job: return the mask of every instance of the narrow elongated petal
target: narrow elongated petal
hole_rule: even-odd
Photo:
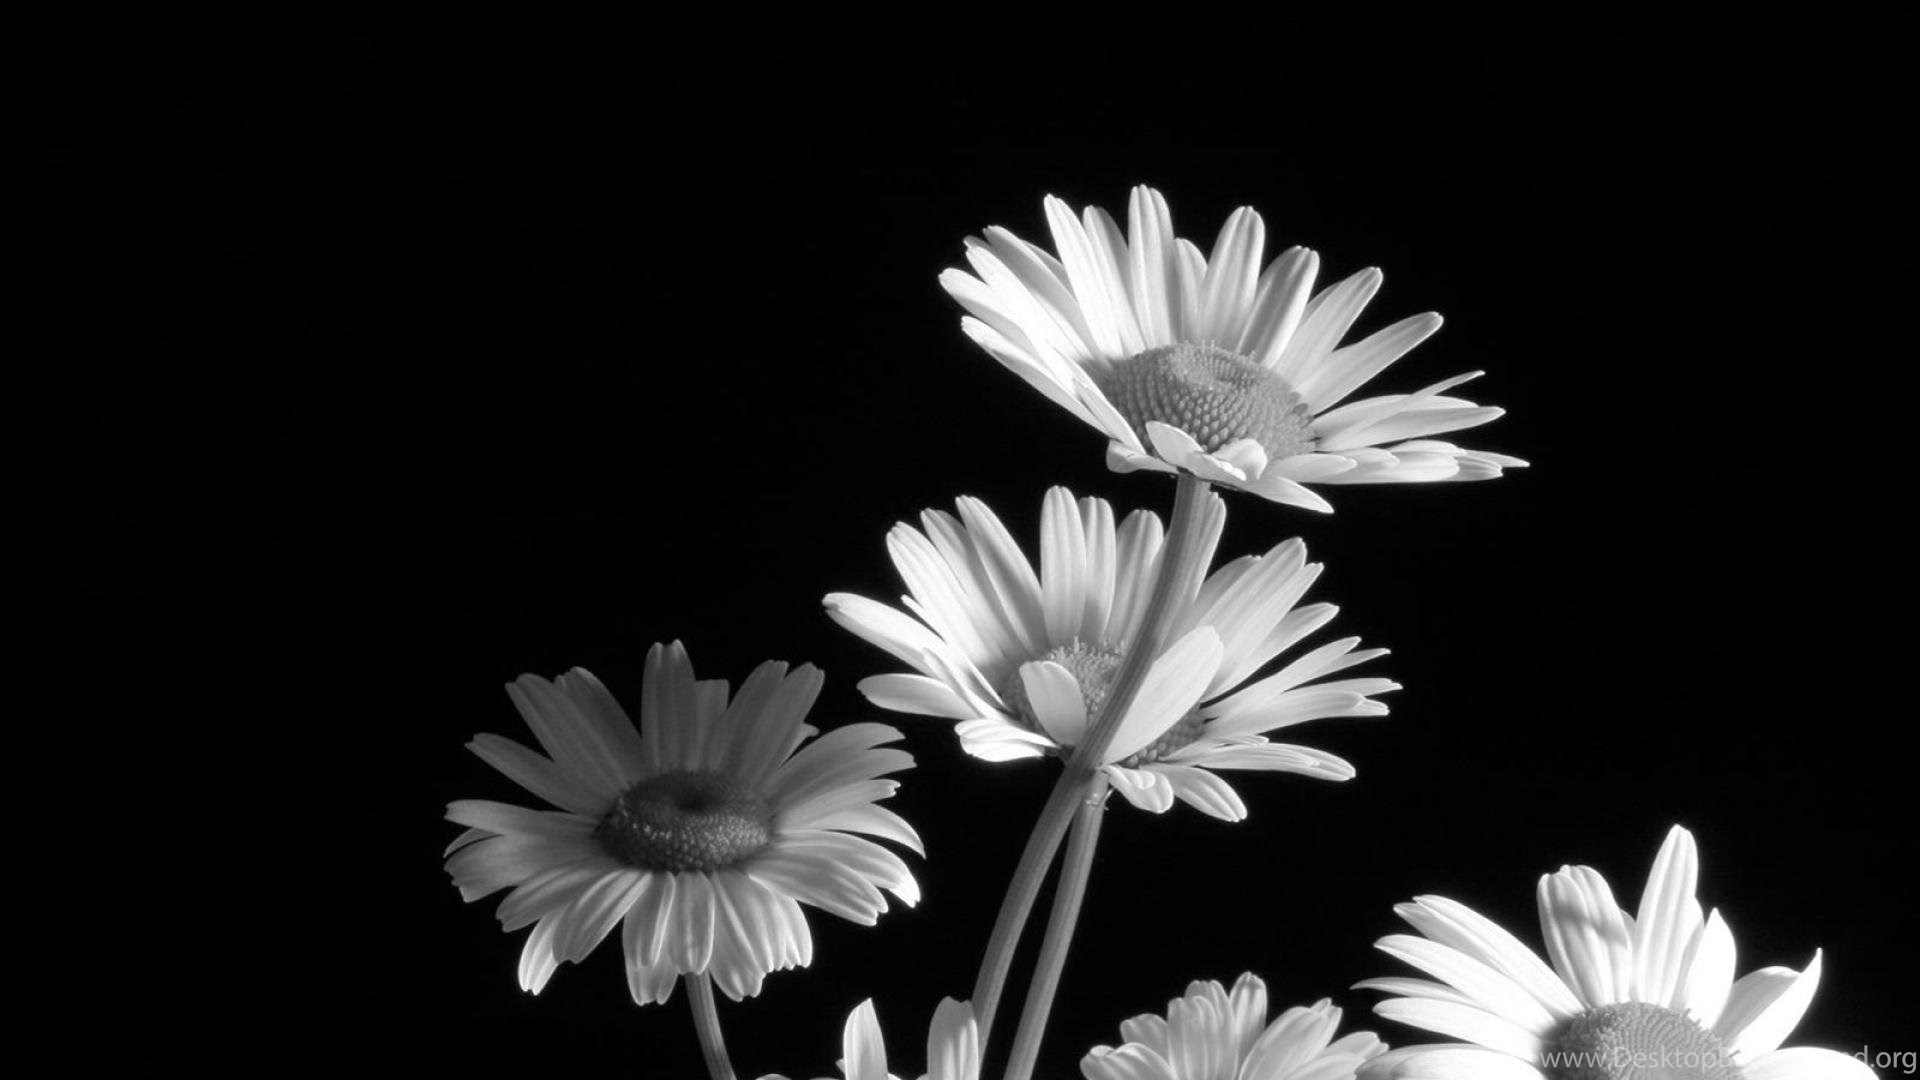
[[[822,686],[818,669],[763,663],[730,699],[725,680],[697,680],[683,647],[654,647],[642,683],[642,730],[636,733],[603,684],[578,668],[552,683],[528,675],[513,686],[517,701],[553,760],[496,735],[476,737],[474,749],[522,786],[566,809],[534,810],[486,800],[460,800],[448,805],[448,818],[467,827],[447,850],[446,870],[468,901],[508,888],[497,914],[505,931],[530,927],[517,974],[522,988],[538,993],[563,963],[582,961],[618,926],[629,991],[641,1005],[665,1001],[680,976],[706,973],[733,999],[758,994],[767,973],[811,962],[812,940],[799,901],[869,924],[889,905],[882,889],[910,904],[918,900],[918,884],[901,858],[868,836],[921,852],[920,838],[905,820],[876,804],[894,793],[899,782],[880,777],[912,764],[908,754],[882,745],[899,737],[886,725],[853,723],[821,736],[804,721]],[[648,808],[656,799],[677,806],[691,794],[740,811],[717,825],[704,815],[658,814]],[[929,676],[911,676],[910,693],[931,694]],[[941,684],[941,708],[960,693]],[[927,660],[928,670],[943,671],[938,657]]]
[[[1147,746],[1195,707],[1217,671],[1222,656],[1219,636],[1211,627],[1198,627],[1170,647],[1150,667],[1140,689],[1120,721],[1105,756],[1105,762],[1119,761]]]

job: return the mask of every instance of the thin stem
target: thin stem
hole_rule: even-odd
[[[683,979],[692,1008],[695,1026],[711,1080],[736,1080],[724,1040],[709,976],[703,972],[698,974],[685,974]]]
[[[978,1019],[979,1043],[983,1056],[989,1047],[992,1026],[1020,937],[1047,871],[1078,806],[1097,792],[1103,797],[1107,787],[1099,766],[1121,719],[1137,694],[1164,637],[1166,612],[1181,582],[1191,580],[1198,544],[1209,484],[1187,474],[1178,476],[1175,504],[1154,585],[1134,640],[1130,646],[1101,712],[1061,773],[1032,830],[998,914],[974,989],[973,1004]],[[1065,940],[1060,945],[1064,960]]]
[[[1098,774],[1078,807],[1032,983],[1028,990],[1004,1080],[1028,1080],[1036,1064],[1042,1039],[1085,894],[1101,828],[1108,788],[1103,774]]]
[[[973,991],[972,1002],[977,1020],[980,1045],[986,1047],[1019,940],[1048,870],[1072,820],[1082,785],[1075,783],[1057,782],[1043,807],[1026,844],[1002,902]]]

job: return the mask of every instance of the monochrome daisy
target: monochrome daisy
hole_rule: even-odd
[[[1086,1080],[1352,1080],[1358,1067],[1387,1049],[1371,1032],[1356,1032],[1334,1039],[1343,1012],[1324,999],[1311,1006],[1289,1008],[1267,1023],[1267,992],[1262,980],[1249,973],[1241,976],[1229,994],[1218,981],[1193,982],[1184,997],[1170,1001],[1165,1017],[1145,1013],[1121,1024],[1122,1046],[1097,1046],[1082,1059],[1081,1068]]]
[[[997,226],[966,242],[972,273],[949,268],[939,280],[968,313],[962,328],[977,344],[1053,401],[1109,437],[1109,465],[1116,470],[1183,471],[1283,503],[1325,511],[1332,507],[1304,485],[1487,479],[1526,462],[1501,454],[1463,449],[1433,436],[1485,424],[1503,413],[1446,394],[1479,372],[1449,378],[1414,392],[1341,402],[1440,327],[1438,314],[1413,315],[1352,344],[1340,344],[1383,281],[1378,269],[1368,269],[1314,294],[1318,255],[1294,246],[1260,269],[1266,229],[1259,213],[1244,207],[1229,217],[1209,257],[1175,233],[1164,197],[1144,185],[1132,190],[1126,237],[1105,210],[1089,206],[1079,218],[1057,197],[1044,200],[1055,251],[1051,253]]]
[[[725,680],[698,680],[683,647],[655,645],[647,657],[638,730],[600,681],[580,668],[551,681],[525,674],[507,690],[546,755],[498,735],[476,735],[469,749],[555,809],[529,809],[484,799],[451,802],[446,817],[469,828],[449,847],[446,868],[467,902],[510,888],[497,913],[505,931],[532,926],[519,965],[520,985],[537,994],[562,961],[580,961],[622,922],[621,945],[633,999],[642,1004],[666,1001],[678,976],[707,973],[734,1000],[757,993],[767,972],[809,964],[813,942],[800,902],[870,925],[887,906],[882,889],[913,905],[918,887],[902,860],[868,835],[922,851],[913,829],[877,803],[898,787],[881,776],[912,766],[908,753],[881,745],[900,738],[892,727],[865,722],[820,734],[803,722],[824,682],[818,668],[767,662],[755,670],[731,699]]]
[[[1619,908],[1605,879],[1591,868],[1571,865],[1541,879],[1538,891],[1540,918],[1551,966],[1495,923],[1453,900],[1429,895],[1395,908],[1422,936],[1390,935],[1377,948],[1438,979],[1377,978],[1358,985],[1400,995],[1375,1005],[1380,1016],[1466,1042],[1405,1047],[1373,1060],[1361,1073],[1362,1080],[1463,1077],[1498,1080],[1871,1080],[1874,1072],[1854,1057],[1825,1049],[1779,1047],[1806,1011],[1819,981],[1821,958],[1818,950],[1805,971],[1769,966],[1735,980],[1735,940],[1717,909],[1703,916],[1695,896],[1698,862],[1693,836],[1677,825],[1670,831],[1650,871],[1636,915]]]
[[[927,1070],[919,1080],[978,1080],[981,1068],[979,1039],[976,1021],[969,1005],[947,998],[935,1010],[927,1038]],[[843,1056],[839,1066],[844,1080],[899,1080],[889,1069],[887,1051],[873,1003],[871,998],[855,1008],[849,1016],[843,1031]],[[786,1080],[779,1076],[767,1076],[761,1080]]]
[[[833,593],[824,600],[835,621],[915,670],[864,679],[860,691],[882,708],[952,719],[965,750],[988,761],[1069,753],[1100,712],[1122,663],[1140,636],[1143,611],[1158,574],[1164,528],[1156,515],[1136,511],[1117,528],[1109,504],[1055,487],[1044,500],[1038,573],[989,507],[973,498],[958,499],[958,517],[934,509],[922,514],[920,530],[900,523],[888,535],[888,550],[910,593],[902,610],[857,595]],[[1387,709],[1372,697],[1398,687],[1385,677],[1314,682],[1385,653],[1347,637],[1300,653],[1263,679],[1252,677],[1330,621],[1337,609],[1326,603],[1296,606],[1320,572],[1297,539],[1278,544],[1264,555],[1238,558],[1206,575],[1225,520],[1224,501],[1210,493],[1200,516],[1194,579],[1175,583],[1164,650],[1153,662],[1101,763],[1117,791],[1137,806],[1161,813],[1177,798],[1222,820],[1239,820],[1247,812],[1237,793],[1211,769],[1276,770],[1341,781],[1354,775],[1349,763],[1323,751],[1267,741],[1267,732],[1323,717],[1384,715]]]

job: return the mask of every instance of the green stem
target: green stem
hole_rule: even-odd
[[[1100,761],[1160,649],[1167,610],[1180,583],[1193,580],[1193,566],[1209,484],[1187,474],[1178,477],[1175,504],[1154,584],[1134,641],[1130,644],[1101,713],[1068,761],[1035,823],[998,914],[975,986],[973,999],[983,1056],[990,1044],[991,1028],[1021,935],[1048,868],[1078,807],[1097,792],[1103,800],[1107,789]],[[1067,942],[1064,938],[1059,945],[1063,963]]]
[[[705,972],[698,974],[685,974],[683,979],[691,1005],[696,1028],[710,1080],[736,1080],[724,1040],[709,976]]]
[[[1087,789],[1086,797],[1079,803],[1032,983],[1027,994],[1004,1080],[1028,1080],[1036,1064],[1042,1039],[1084,897],[1101,828],[1108,791],[1103,773]]]

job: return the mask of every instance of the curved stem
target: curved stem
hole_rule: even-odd
[[[709,976],[705,972],[698,974],[685,974],[683,979],[692,1008],[695,1026],[711,1080],[736,1080],[724,1041]]]
[[[1036,1064],[1043,1035],[1084,897],[1100,832],[1108,790],[1104,775],[1098,774],[1078,806],[1033,981],[1029,987],[1004,1080],[1028,1080]]]
[[[1079,805],[1097,794],[1103,801],[1107,788],[1100,764],[1123,716],[1139,691],[1164,636],[1167,611],[1181,583],[1193,580],[1195,556],[1205,557],[1198,544],[1209,484],[1184,472],[1178,477],[1175,504],[1153,586],[1134,641],[1130,645],[1101,712],[1065,766],[1034,825],[999,912],[974,989],[973,1004],[976,1014],[982,1055],[989,1046],[992,1025],[1019,940],[1047,870]],[[1066,942],[1060,944],[1063,960]]]
[[[1048,870],[1072,819],[1082,785],[1065,782],[1057,782],[1035,822],[1002,902],[973,991],[972,1002],[978,1026],[980,1046],[986,1046],[1019,940]]]

